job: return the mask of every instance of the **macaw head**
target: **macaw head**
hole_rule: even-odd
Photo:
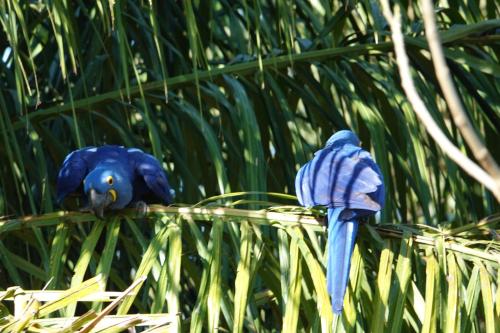
[[[341,130],[339,131],[338,131],[330,137],[326,143],[325,148],[327,148],[332,147],[332,148],[341,146],[347,144],[351,144],[356,146],[360,146],[360,142],[357,136],[352,131],[348,130]]]
[[[132,185],[127,174],[121,169],[103,167],[101,168],[96,168],[89,173],[84,180],[84,194],[88,197],[89,207],[98,218],[103,218],[104,210],[109,208],[114,209],[118,209],[122,208],[130,202],[132,198]]]

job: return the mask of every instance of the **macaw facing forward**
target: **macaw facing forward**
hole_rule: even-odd
[[[135,203],[145,208],[145,203],[141,200],[152,195],[160,199],[163,203],[168,204],[172,202],[171,192],[166,175],[157,159],[135,148],[126,148],[119,146],[106,145],[101,147],[88,147],[77,150],[67,155],[59,172],[57,180],[57,200],[60,205],[66,196],[76,191],[88,198],[88,208],[97,216],[102,218],[105,209],[121,209],[131,203]]]
[[[295,182],[296,191],[299,202],[305,206],[310,206],[322,205],[328,207],[328,249],[327,272],[327,288],[331,298],[333,311],[339,315],[342,310],[344,297],[349,277],[351,256],[353,249],[358,228],[358,219],[375,214],[383,207],[385,194],[383,178],[379,168],[368,152],[360,148],[360,141],[352,131],[342,130],[331,136],[324,148],[316,152],[314,158],[306,164],[298,171]]]

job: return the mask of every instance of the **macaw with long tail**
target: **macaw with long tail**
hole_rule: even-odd
[[[147,206],[143,200],[153,197],[165,204],[172,203],[171,190],[166,175],[159,162],[155,157],[135,148],[127,148],[120,146],[106,145],[101,147],[87,147],[74,151],[67,155],[59,172],[57,180],[57,200],[60,205],[69,194],[76,192],[87,198],[88,205],[85,209],[92,211],[97,217],[102,218],[105,210],[112,210],[121,209],[130,204],[135,204],[139,210],[146,210]]]
[[[359,139],[354,133],[348,130],[341,130],[332,135],[323,149],[316,152],[314,158],[306,164],[298,171],[295,182],[296,193],[300,204],[306,206],[313,206],[322,205],[327,207],[328,217],[328,249],[327,272],[327,289],[331,299],[333,312],[337,314],[341,313],[350,270],[350,263],[360,218],[370,216],[381,210],[384,204],[385,189],[382,175],[378,166],[373,160],[370,154],[361,148]]]

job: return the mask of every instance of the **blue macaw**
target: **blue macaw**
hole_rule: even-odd
[[[327,272],[327,289],[331,298],[333,313],[340,314],[342,310],[344,297],[349,277],[351,257],[358,228],[358,219],[375,214],[383,207],[385,193],[383,177],[378,166],[373,160],[368,152],[360,148],[360,142],[358,138],[353,132],[346,130],[340,130],[330,137],[324,148],[316,152],[313,159],[300,168],[296,176],[295,185],[297,196],[300,203],[305,206],[313,206],[322,205],[327,207],[328,219],[328,249]]]
[[[127,148],[120,146],[106,145],[99,147],[87,147],[71,152],[65,159],[58,175],[57,182],[57,200],[60,205],[67,196],[77,190],[88,198],[88,209],[102,219],[105,210],[110,209],[114,210],[123,208],[131,203],[137,204],[139,208],[147,208],[142,200],[148,197],[154,196],[167,205],[172,202],[171,190],[165,173],[157,159],[137,148]]]

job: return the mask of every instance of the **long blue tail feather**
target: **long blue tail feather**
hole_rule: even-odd
[[[327,290],[331,297],[333,313],[340,314],[342,311],[344,297],[349,277],[351,257],[353,250],[358,227],[358,222],[354,220],[344,221],[339,218],[344,208],[328,208],[328,251],[327,274]]]

